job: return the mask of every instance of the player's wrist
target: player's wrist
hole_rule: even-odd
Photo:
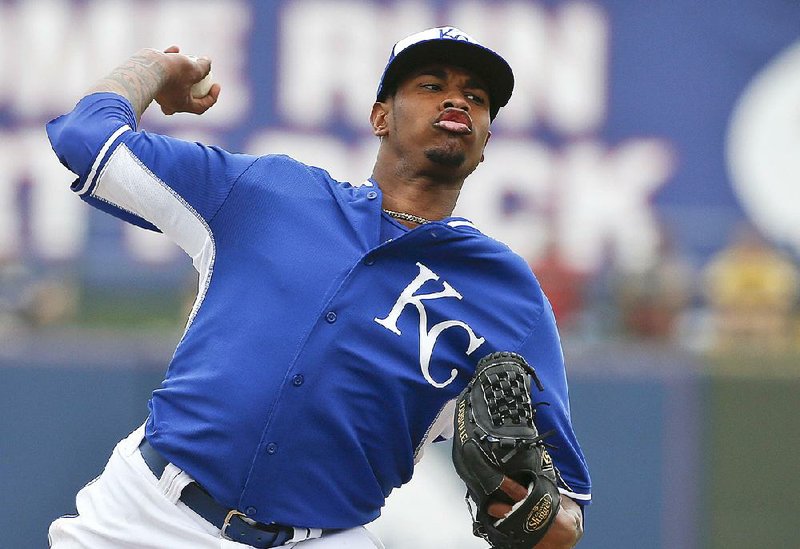
[[[555,519],[540,542],[533,549],[571,549],[577,546],[583,535],[583,517],[579,506],[568,497],[561,495],[561,506]]]

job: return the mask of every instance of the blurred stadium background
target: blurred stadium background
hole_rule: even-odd
[[[795,520],[800,512],[800,323],[798,319],[798,260],[800,249],[800,3],[784,0],[742,0],[737,2],[524,0],[300,0],[266,1],[2,0],[0,4],[0,499],[0,547],[45,548],[48,522],[73,510],[75,491],[98,474],[115,442],[145,419],[147,395],[157,384],[179,338],[196,281],[189,261],[159,235],[128,227],[83,205],[68,189],[71,176],[52,155],[43,130],[45,121],[69,109],[91,83],[139,48],[180,44],[185,52],[212,56],[222,101],[205,116],[162,117],[156,108],[146,114],[143,127],[244,152],[284,152],[355,183],[369,175],[376,146],[367,124],[378,78],[393,42],[411,32],[439,24],[457,25],[505,54],[518,76],[515,96],[497,120],[484,163],[468,182],[459,212],[527,257],[552,299],[560,323],[570,374],[574,423],[592,469],[595,491],[582,547],[589,549],[800,548]],[[471,536],[462,490],[450,468],[446,443],[425,457],[412,484],[393,493],[383,516],[373,525],[389,549],[486,547]]]

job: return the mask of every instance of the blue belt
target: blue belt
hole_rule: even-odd
[[[295,532],[295,528],[276,524],[263,524],[247,519],[245,514],[221,505],[196,482],[192,482],[185,487],[180,495],[180,500],[196,513],[219,529],[224,538],[260,549],[278,547],[293,539]],[[156,451],[145,438],[139,445],[139,449],[145,462],[156,478],[160,479],[169,462]],[[323,533],[330,533],[332,530],[323,530]]]

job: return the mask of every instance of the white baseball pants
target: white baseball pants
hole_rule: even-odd
[[[78,515],[62,517],[52,523],[49,530],[50,547],[56,549],[245,549],[249,546],[222,538],[219,530],[194,512],[178,499],[181,490],[191,478],[175,468],[176,475],[164,475],[161,481],[155,477],[145,463],[138,448],[144,434],[143,425],[118,444],[101,475],[82,489],[76,496]],[[383,544],[362,526],[322,537],[294,543],[288,543],[281,547],[303,549],[383,549]]]

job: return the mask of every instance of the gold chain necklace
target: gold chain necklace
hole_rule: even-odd
[[[410,213],[393,211],[394,210],[382,209],[386,214],[394,218],[407,221],[421,225],[425,224],[430,223],[430,220]]]

